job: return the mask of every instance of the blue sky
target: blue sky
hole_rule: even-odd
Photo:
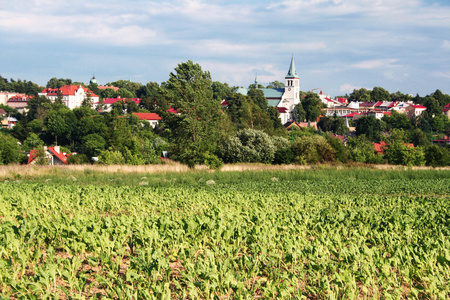
[[[257,73],[259,82],[265,85],[273,80],[284,81],[292,55],[294,55],[302,91],[320,88],[327,94],[334,96],[352,92],[353,88],[381,86],[392,92],[400,91],[404,93],[427,95],[438,89],[450,95],[450,1],[438,0],[292,0],[279,1],[261,0],[224,1],[180,0],[156,1],[132,0],[88,1],[24,0],[14,1],[0,0],[0,75],[7,78],[30,80],[44,86],[51,77],[66,78],[87,83],[94,74],[101,85],[124,78],[143,83],[166,81],[177,64],[189,60],[199,63],[204,70],[210,71],[213,81],[226,82],[232,86],[247,86],[253,82]]]

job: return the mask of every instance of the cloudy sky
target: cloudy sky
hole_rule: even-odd
[[[199,63],[204,70],[210,71],[213,81],[227,82],[231,86],[247,86],[253,82],[256,74],[260,83],[265,84],[275,80],[284,82],[292,54],[294,56],[302,91],[320,88],[327,94],[334,96],[352,92],[353,88],[381,86],[392,92],[398,91],[425,96],[438,89],[450,95],[450,0],[287,0],[283,1],[261,0],[178,0],[156,1],[134,0],[79,0],[75,1],[49,0],[0,0],[0,75],[7,78],[29,80],[44,86],[51,77],[66,78],[87,83],[94,74],[101,85],[121,78],[143,83],[166,81],[177,64],[189,60]]]

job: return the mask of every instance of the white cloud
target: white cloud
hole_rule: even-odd
[[[353,90],[362,88],[361,86],[357,86],[347,83],[346,84],[340,85],[339,91],[343,93],[349,93],[353,92]]]
[[[374,60],[368,60],[364,61],[351,65],[351,67],[359,69],[373,69],[385,67],[390,67],[395,66],[392,64],[398,61],[398,59],[376,59]]]

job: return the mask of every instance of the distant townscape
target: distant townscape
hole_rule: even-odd
[[[204,164],[212,168],[219,168],[225,163],[307,164],[330,163],[346,163],[445,166],[450,165],[450,96],[438,90],[426,96],[404,94],[399,91],[392,93],[380,87],[354,89],[352,93],[333,97],[326,94],[326,86],[302,92],[301,81],[292,56],[284,82],[274,81],[265,86],[261,85],[256,77],[253,83],[246,87],[240,86],[232,87],[225,83],[212,80],[210,73],[191,61],[180,63],[163,83],[150,82],[145,84],[124,80],[101,84],[93,76],[87,84],[66,79],[51,78],[44,88],[30,81],[0,78],[0,117],[1,121],[0,164],[130,164],[134,165],[164,163],[174,160],[190,166]]]

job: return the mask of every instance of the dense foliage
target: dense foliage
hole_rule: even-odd
[[[36,95],[39,90],[35,84],[26,81],[0,78],[0,89],[34,95],[28,101],[27,112],[22,114],[8,106],[0,105],[9,115],[18,119],[13,130],[3,130],[8,139],[2,147],[16,151],[18,155],[3,154],[2,164],[26,162],[25,153],[34,148],[58,144],[81,156],[69,159],[70,164],[92,162],[91,157],[98,157],[101,164],[144,164],[159,163],[163,151],[167,151],[171,158],[188,165],[204,164],[217,169],[224,163],[253,162],[282,164],[299,163],[311,164],[329,162],[346,163],[350,162],[412,165],[449,166],[450,149],[448,145],[438,149],[433,144],[432,140],[441,139],[450,136],[450,119],[442,113],[444,106],[450,103],[450,96],[438,90],[424,97],[406,95],[399,92],[391,94],[381,87],[355,89],[351,94],[342,96],[351,101],[410,101],[424,105],[428,109],[419,116],[412,116],[394,111],[380,119],[370,116],[363,116],[349,124],[342,117],[322,115],[324,106],[317,93],[300,91],[301,102],[296,105],[292,113],[293,120],[305,124],[317,121],[318,129],[293,127],[286,128],[290,123],[282,124],[278,108],[269,106],[259,83],[250,85],[246,95],[234,92],[236,88],[217,81],[213,81],[209,72],[202,70],[201,66],[191,61],[179,64],[169,76],[168,82],[143,84],[126,80],[119,80],[105,84],[119,89],[100,87],[92,80],[88,87],[102,98],[121,97],[125,99],[112,104],[110,111],[106,110],[104,102],[92,107],[90,101],[86,100],[81,107],[71,110],[64,105],[60,96],[52,103],[48,98]],[[155,128],[135,116],[134,112],[154,112],[163,118]],[[67,84],[84,84],[56,77],[49,80],[46,87],[57,88]],[[242,132],[253,132],[255,137],[264,137],[264,142],[260,139],[242,139]],[[275,81],[269,84],[269,88],[284,88],[282,83]],[[21,146],[7,147],[13,137]],[[386,143],[376,151],[374,143]],[[126,98],[141,98],[139,103]],[[291,143],[276,143],[280,138]],[[341,136],[340,140],[334,139],[335,134]],[[348,125],[356,129],[350,133]]]

